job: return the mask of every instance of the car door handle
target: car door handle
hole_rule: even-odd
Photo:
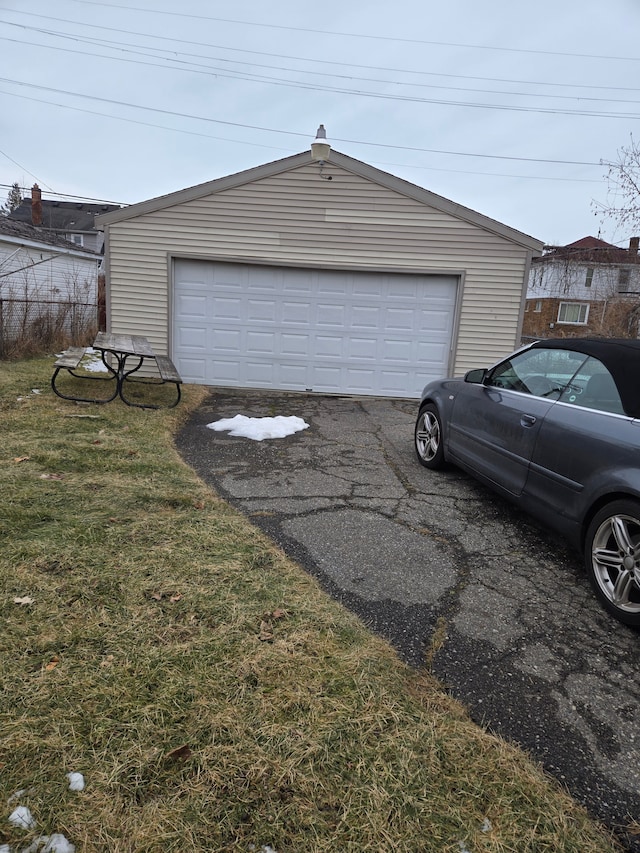
[[[531,415],[526,414],[521,416],[521,425],[524,427],[529,427],[533,426],[536,422],[536,417]]]

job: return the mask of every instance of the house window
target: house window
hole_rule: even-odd
[[[540,313],[542,310],[542,301],[539,300],[535,302],[534,312]]]
[[[558,323],[579,324],[586,324],[588,316],[589,303],[579,303],[561,302],[559,306],[558,317]]]
[[[594,268],[587,268],[586,274],[585,285],[586,288],[590,288],[592,285],[593,278],[594,274]]]
[[[619,292],[623,292],[629,290],[630,276],[630,269],[626,268],[622,268],[619,270],[618,283],[618,288]]]
[[[70,234],[68,240],[69,238],[69,241],[79,246],[83,246],[83,235],[79,234]]]

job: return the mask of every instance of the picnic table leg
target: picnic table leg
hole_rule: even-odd
[[[58,366],[55,370],[51,379],[51,386],[55,394],[60,398],[76,402],[82,402],[98,404],[108,403],[115,399],[118,394],[117,382],[113,393],[110,397],[97,399],[67,394],[63,393],[57,386],[56,381],[61,370],[65,370],[72,376],[78,379],[100,382],[104,382],[111,381],[115,376],[103,380],[93,376],[76,374],[73,369]]]

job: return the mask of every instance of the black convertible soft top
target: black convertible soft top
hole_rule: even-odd
[[[542,348],[565,349],[579,352],[598,359],[609,371],[618,389],[624,410],[631,417],[640,418],[640,339],[592,338],[563,338],[540,341],[533,344],[531,348]]]

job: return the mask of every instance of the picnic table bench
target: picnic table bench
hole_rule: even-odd
[[[82,360],[88,351],[86,347],[71,347],[57,357],[51,382],[54,392],[60,397],[80,402],[107,403],[119,396],[126,405],[149,409],[170,408],[177,406],[181,398],[181,377],[169,356],[155,354],[147,337],[136,335],[108,334],[100,331],[93,342],[93,349],[99,352],[102,363],[109,376],[100,378],[95,372],[78,373]],[[107,397],[89,397],[61,390],[58,381],[60,371],[65,371],[75,378],[100,383],[113,382],[113,392]],[[167,403],[157,404],[143,398],[133,399],[129,389],[133,390],[133,386],[171,384],[175,386],[175,396]],[[149,372],[138,373],[145,364],[152,367]]]

